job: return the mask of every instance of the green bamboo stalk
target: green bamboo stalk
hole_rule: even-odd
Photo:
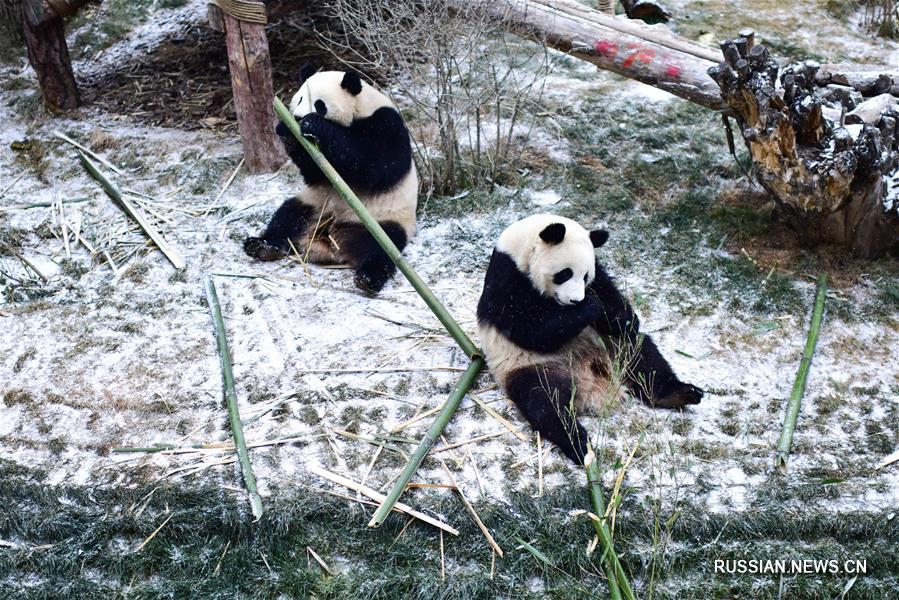
[[[473,358],[481,355],[480,351],[416,272],[412,268],[399,250],[355,194],[327,160],[315,144],[302,135],[298,124],[289,110],[279,99],[275,97],[274,102],[275,112],[313,159],[315,163],[358,216],[363,225],[380,245],[428,306],[468,357]]]
[[[603,548],[604,560],[610,595],[613,600],[634,600],[635,596],[626,575],[615,551],[613,540],[610,530],[605,522],[590,519]],[[599,519],[603,519],[606,511],[599,469],[595,454],[590,450],[585,460],[585,467],[594,513]]]
[[[808,336],[797,374],[788,403],[781,435],[778,443],[775,461],[775,467],[781,472],[786,472],[787,462],[805,388],[822,321],[827,284],[827,274],[821,274],[818,279],[814,306]]]
[[[228,346],[220,304],[212,277],[206,277],[205,286],[208,304],[211,311],[223,378],[224,391],[234,442],[245,484],[248,492],[252,513],[258,522],[263,513],[262,501],[257,489],[256,481],[249,458],[238,408],[230,352]]]
[[[378,527],[383,523],[404,491],[410,479],[443,431],[464,397],[485,365],[483,357],[475,356],[452,392],[435,420],[414,452],[385,499],[379,506],[369,523],[369,527]]]

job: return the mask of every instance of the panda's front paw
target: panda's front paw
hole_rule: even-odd
[[[304,116],[301,121],[300,124],[301,133],[305,136],[318,140],[322,131],[322,126],[325,119],[319,113],[311,113]]]
[[[652,403],[654,407],[661,408],[678,409],[688,405],[699,404],[705,392],[700,388],[689,383],[677,382],[662,391],[659,397],[655,398]]]
[[[244,241],[243,246],[245,253],[256,260],[265,261],[271,261],[281,259],[287,256],[287,251],[279,247],[262,238],[256,237],[249,237]]]

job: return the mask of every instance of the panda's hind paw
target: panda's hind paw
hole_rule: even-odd
[[[386,284],[390,277],[381,274],[363,270],[357,270],[354,279],[356,286],[367,295],[372,296],[376,296]]]
[[[688,405],[699,404],[704,394],[702,389],[691,384],[685,383],[679,383],[667,390],[653,401],[653,406],[659,408],[678,409]]]
[[[384,259],[372,259],[364,261],[355,271],[355,283],[358,288],[369,296],[374,296],[378,294],[392,277],[396,270],[395,266],[385,256]]]
[[[256,260],[265,261],[272,261],[281,259],[287,256],[287,252],[279,247],[262,238],[256,237],[249,237],[244,241],[243,246],[245,253]]]

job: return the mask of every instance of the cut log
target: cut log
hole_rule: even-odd
[[[815,81],[818,85],[836,84],[850,87],[858,91],[864,96],[873,96],[885,93],[891,93],[894,86],[894,81],[899,81],[899,75],[894,68],[890,68],[885,66],[879,67],[871,65],[843,64],[823,64],[816,74]]]
[[[827,118],[842,96],[855,101],[851,94],[834,93],[833,87],[819,88],[820,83],[848,85],[852,80],[837,78],[831,72],[822,78],[818,63],[810,61],[789,66],[782,71],[761,44],[743,53],[737,40],[721,42],[724,62],[708,70],[738,122],[752,157],[754,176],[774,197],[779,213],[805,242],[847,245],[855,256],[870,258],[899,252],[899,204],[887,193],[885,181],[893,176],[897,165],[895,146],[896,125],[895,98],[886,94],[859,104],[852,114],[861,124],[843,127],[840,120]],[[873,90],[883,78],[879,76],[869,80]],[[825,91],[832,110],[825,113],[825,95]],[[847,112],[844,105],[838,114]]]
[[[651,26],[622,17],[612,17],[571,0],[508,0],[504,2],[475,3],[464,0],[456,0],[456,7],[464,11],[483,10],[502,27],[516,34],[590,62],[602,68],[661,89],[700,105],[716,110],[727,110],[715,83],[707,76],[707,71],[719,57],[710,49],[675,35],[661,25]]]
[[[268,42],[263,24],[243,22],[223,11],[222,15],[226,33],[226,39],[234,102],[247,167],[253,172],[270,172],[280,167],[287,158],[282,143],[275,132],[276,119],[271,100],[274,95],[271,64]]]
[[[45,107],[52,111],[58,111],[75,108],[81,103],[65,39],[63,19],[59,15],[41,19],[39,24],[33,24],[28,15],[43,11],[53,11],[44,0],[26,0],[23,5],[22,16],[22,30],[28,49],[29,60],[37,75]]]
[[[899,101],[899,98],[887,93],[869,99],[859,104],[852,110],[846,114],[844,124],[876,124],[881,118],[884,112],[890,113]]]

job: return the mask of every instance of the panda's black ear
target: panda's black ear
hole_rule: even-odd
[[[557,244],[562,242],[564,238],[566,230],[565,225],[561,223],[554,223],[543,229],[539,234],[542,240],[549,244]]]
[[[299,74],[299,87],[302,87],[306,80],[310,78],[318,69],[312,63],[306,62],[301,66]]]
[[[358,95],[362,90],[361,80],[358,74],[351,71],[345,73],[340,85],[353,96]]]
[[[601,229],[591,231],[589,235],[591,241],[594,248],[598,248],[604,245],[609,238],[609,234],[605,229]]]

